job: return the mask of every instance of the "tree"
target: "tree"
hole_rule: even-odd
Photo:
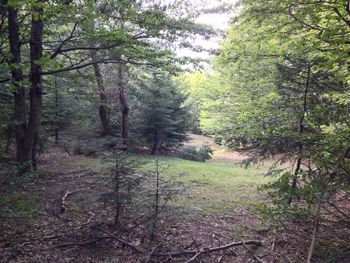
[[[173,57],[164,42],[173,41],[183,33],[190,34],[194,32],[205,34],[212,31],[203,26],[197,25],[188,19],[174,19],[160,8],[129,1],[96,2],[86,1],[7,1],[3,0],[1,4],[1,31],[8,33],[8,41],[2,34],[1,43],[1,69],[0,82],[6,84],[9,90],[14,93],[15,107],[14,111],[17,152],[17,159],[21,174],[34,170],[36,165],[35,158],[41,120],[43,95],[46,91],[45,80],[47,76],[73,71],[83,75],[81,71],[93,65],[98,74],[98,64],[133,64],[141,66],[151,65],[157,67],[171,64]],[[100,114],[107,132],[111,132],[106,119],[105,98],[102,91],[100,110]],[[127,137],[127,120],[128,106],[124,103],[123,110],[123,136]],[[29,90],[29,111],[27,115],[27,102],[26,90]],[[125,97],[121,91],[120,102],[125,102]],[[112,19],[127,25],[122,27]],[[102,79],[97,75],[100,85]],[[24,73],[29,68],[30,74]]]
[[[277,174],[279,179],[271,186],[276,188],[275,196],[279,196],[279,203],[283,208],[298,200],[303,200],[310,204],[321,202],[340,191],[349,189],[347,178],[349,167],[348,155],[349,141],[345,135],[349,130],[349,124],[344,114],[349,101],[349,87],[347,81],[348,72],[346,60],[348,55],[342,52],[348,48],[341,42],[342,50],[337,52],[338,44],[331,39],[338,37],[342,40],[348,29],[337,12],[337,9],[344,13],[346,7],[340,3],[315,2],[275,1],[246,1],[240,16],[233,23],[214,62],[215,73],[213,79],[217,76],[220,82],[213,86],[201,105],[202,111],[213,120],[212,124],[204,127],[212,127],[211,132],[228,146],[255,150],[257,159],[265,158],[275,154],[283,154],[284,159],[295,159],[295,167]],[[209,87],[208,82],[201,84]],[[210,104],[208,111],[203,111]],[[334,15],[328,17],[329,12]],[[324,24],[323,29],[319,26]]]
[[[135,106],[137,110],[135,118],[135,131],[141,138],[145,138],[150,145],[151,150],[151,154],[155,154],[160,147],[164,146],[168,147],[177,145],[186,139],[186,133],[188,129],[188,125],[187,121],[189,114],[188,109],[184,105],[186,98],[178,89],[177,85],[171,80],[169,75],[165,74],[160,74],[151,76],[149,76],[142,81],[136,92],[137,103]]]

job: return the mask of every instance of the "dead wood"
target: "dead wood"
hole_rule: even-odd
[[[160,243],[151,250],[151,251],[146,257],[144,262],[147,263],[149,263],[150,262],[152,257],[155,252],[162,244],[162,242]]]
[[[91,244],[97,242],[99,240],[107,238],[111,238],[109,237],[99,237],[98,239],[94,239],[80,242],[71,242],[59,244],[49,248],[50,249],[54,249],[67,247],[74,246],[82,246]]]
[[[97,227],[94,227],[98,230],[114,239],[121,243],[127,247],[131,248],[133,250],[138,253],[142,254],[147,253],[144,251],[140,248],[135,245],[132,244],[118,237],[114,234],[107,231],[101,228]]]
[[[249,241],[244,241],[234,242],[224,245],[216,247],[204,247],[199,250],[192,250],[182,251],[170,252],[156,253],[153,255],[158,256],[171,256],[173,257],[185,255],[190,255],[199,253],[199,251],[204,251],[201,253],[208,253],[220,251],[227,249],[229,249],[233,247],[245,245],[245,246],[250,245],[260,246],[263,244],[259,241],[253,240],[247,240]]]
[[[228,255],[226,252],[221,256],[220,257],[218,260],[218,263],[224,262],[223,261],[224,257]]]
[[[262,259],[255,255],[254,258],[256,260],[261,263],[265,263],[264,262]]]
[[[72,156],[72,155],[69,150],[65,144],[63,144],[63,147],[66,153],[70,156]]]
[[[62,213],[66,212],[67,208],[66,200],[68,197],[69,196],[76,192],[80,191],[81,190],[83,189],[77,189],[72,191],[67,190],[63,196],[62,199],[61,204],[61,208],[60,213]]]
[[[190,263],[195,261],[201,254],[205,253],[205,248],[203,248],[191,258],[184,263]]]
[[[71,192],[67,190],[63,196],[62,199],[61,204],[61,208],[60,213],[65,213],[66,209],[67,211],[66,199]]]

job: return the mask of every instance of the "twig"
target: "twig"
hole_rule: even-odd
[[[195,261],[201,254],[205,252],[205,248],[203,248],[191,258],[184,263],[190,263]]]
[[[145,260],[145,263],[149,263],[151,260],[152,255],[153,255],[158,248],[162,245],[162,242],[160,243],[151,250],[151,251],[147,256]]]
[[[275,232],[275,236],[272,244],[271,251],[272,252],[276,251],[275,250],[276,245],[278,238],[278,234],[277,236],[278,232],[279,229],[277,228]]]
[[[59,244],[55,246],[49,248],[49,249],[53,249],[66,247],[73,246],[82,246],[94,243],[98,241],[99,238],[100,239],[111,238],[109,237],[100,237],[97,239],[87,240],[88,241],[78,242],[72,242]]]
[[[274,252],[275,251],[275,247],[277,240],[277,235],[274,239],[273,243],[272,244],[271,251]]]
[[[136,252],[140,253],[141,254],[147,253],[144,251],[140,248],[135,245],[132,244],[114,235],[114,234],[102,229],[98,227],[96,227],[96,229],[106,234],[119,242],[135,251]]]
[[[66,200],[68,197],[69,196],[76,192],[81,191],[79,190],[83,190],[83,188],[79,188],[81,189],[72,190],[74,191],[68,191],[68,189],[64,195],[63,194],[61,206],[61,211],[59,212],[64,213],[67,209]]]
[[[226,255],[228,254],[226,252],[221,256],[220,257],[218,260],[218,263],[221,263]]]
[[[243,240],[242,243],[245,248],[245,249],[249,250],[249,249],[245,242]]]
[[[184,248],[186,250],[193,246],[193,245],[197,242],[193,239],[191,243]]]
[[[236,252],[231,248],[227,250],[231,253],[231,255],[238,257],[236,256],[239,256],[237,252]]]
[[[257,256],[255,254],[254,259],[256,259],[258,262],[263,263],[265,262]]]
[[[61,207],[60,213],[63,213],[67,210],[66,199],[71,193],[71,192],[67,190],[63,196],[62,198]]]

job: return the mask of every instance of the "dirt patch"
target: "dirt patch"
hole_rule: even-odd
[[[189,140],[187,144],[192,146],[199,147],[200,147],[204,145],[209,145],[213,150],[212,162],[213,161],[231,161],[235,163],[236,162],[244,160],[249,158],[250,156],[248,153],[233,151],[226,149],[215,143],[215,142],[212,138],[202,135],[190,134],[188,135],[189,139]]]

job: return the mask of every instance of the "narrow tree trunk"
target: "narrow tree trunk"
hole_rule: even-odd
[[[5,153],[9,153],[9,150],[11,142],[12,128],[12,127],[10,124],[7,129],[7,138],[6,142]]]
[[[120,65],[119,64],[117,73],[118,85],[118,94],[122,116],[121,129],[121,136],[123,140],[123,143],[126,147],[128,143],[128,134],[129,124],[128,120],[129,112],[129,106],[128,101],[123,83],[123,77],[122,66]]]
[[[321,200],[319,200],[316,206],[316,212],[314,224],[314,227],[313,231],[311,244],[309,250],[307,259],[307,263],[311,263],[311,261],[313,254],[315,246],[316,240],[316,236],[318,232],[319,227],[320,215],[321,204]]]
[[[307,112],[307,100],[309,89],[309,85],[311,74],[311,66],[312,65],[308,64],[307,72],[307,76],[303,97],[303,109],[301,117],[299,123],[298,132],[299,136],[299,140],[303,139],[301,137],[303,134],[305,129],[304,124],[305,117]],[[303,149],[303,143],[304,142],[300,141],[298,143],[298,155],[297,160],[296,167],[294,171],[294,177],[292,183],[291,188],[293,191],[297,188],[297,184],[298,178],[300,172],[302,159],[303,157],[301,156]],[[287,201],[287,204],[290,205],[293,199],[292,195]]]
[[[160,197],[160,180],[159,163],[159,159],[157,155],[156,160],[156,187],[155,198],[154,211],[154,215],[151,233],[150,235],[150,239],[153,240],[154,240],[155,234],[156,229],[157,229],[159,213]]]
[[[90,54],[91,54],[92,61],[94,62],[93,66],[96,80],[98,87],[98,91],[100,96],[100,100],[99,113],[100,118],[104,133],[107,135],[113,135],[113,131],[109,120],[108,114],[108,110],[107,106],[108,100],[106,95],[106,91],[104,85],[100,67],[98,63],[94,63],[97,61],[97,55],[95,50],[91,50]]]
[[[55,81],[54,79],[55,85],[55,142],[56,146],[58,144],[59,134],[59,112],[58,95],[58,89],[57,76],[55,76]]]
[[[153,135],[153,143],[151,151],[151,155],[154,155],[157,151],[159,143],[158,136],[158,131],[156,130],[154,130]]]

